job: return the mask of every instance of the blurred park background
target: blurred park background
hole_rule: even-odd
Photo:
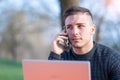
[[[118,51],[120,51],[120,6],[120,0],[0,0],[0,80],[23,80],[22,65],[21,63],[22,59],[47,59],[49,53],[51,48],[51,41],[54,39],[55,35],[61,31],[64,24],[62,21],[62,14],[66,8],[67,7],[71,5],[78,5],[90,9],[92,13],[94,18],[94,22],[96,26],[96,33],[94,37],[94,40],[100,43],[110,47]]]

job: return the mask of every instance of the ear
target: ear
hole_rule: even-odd
[[[95,33],[96,27],[94,23],[91,27],[92,27],[91,30],[92,34],[94,35]]]

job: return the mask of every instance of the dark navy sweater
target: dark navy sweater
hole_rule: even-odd
[[[119,53],[116,51],[112,50],[112,49],[105,46],[97,43],[95,42],[94,41],[94,45],[93,49],[89,52],[85,54],[81,55],[79,55],[75,54],[73,50],[72,49],[71,47],[69,50],[65,51],[60,55],[57,54],[53,52],[51,52],[48,58],[50,60],[71,60],[86,61],[90,61],[91,67],[91,80],[120,80],[120,53]]]

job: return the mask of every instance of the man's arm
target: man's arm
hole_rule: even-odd
[[[110,70],[110,74],[111,80],[120,80],[120,53],[117,54],[119,55],[115,55],[111,56],[111,60],[109,61],[111,61]]]
[[[62,59],[61,55],[55,53],[51,51],[49,56],[48,59],[49,60],[62,60]]]
[[[66,49],[65,45],[64,45],[60,43],[64,43],[64,41],[68,40],[67,33],[63,32],[62,32],[60,33],[59,33],[53,41],[51,46],[52,48],[50,54],[48,58],[50,60],[63,60],[61,56],[62,54],[62,52],[63,54],[65,49]]]

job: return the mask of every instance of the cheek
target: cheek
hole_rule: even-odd
[[[68,35],[69,40],[72,36],[72,34],[71,33],[67,33]]]
[[[71,31],[66,31],[66,32],[68,35],[69,37],[71,35]]]
[[[89,30],[87,31],[85,31],[83,35],[82,33],[82,37],[88,39],[92,36],[92,32]]]
[[[88,38],[89,38],[89,37],[91,34],[90,30],[86,29],[84,29],[80,31],[79,34],[83,39]]]
[[[71,40],[72,35],[70,31],[66,31],[67,35],[68,35],[68,39]]]

